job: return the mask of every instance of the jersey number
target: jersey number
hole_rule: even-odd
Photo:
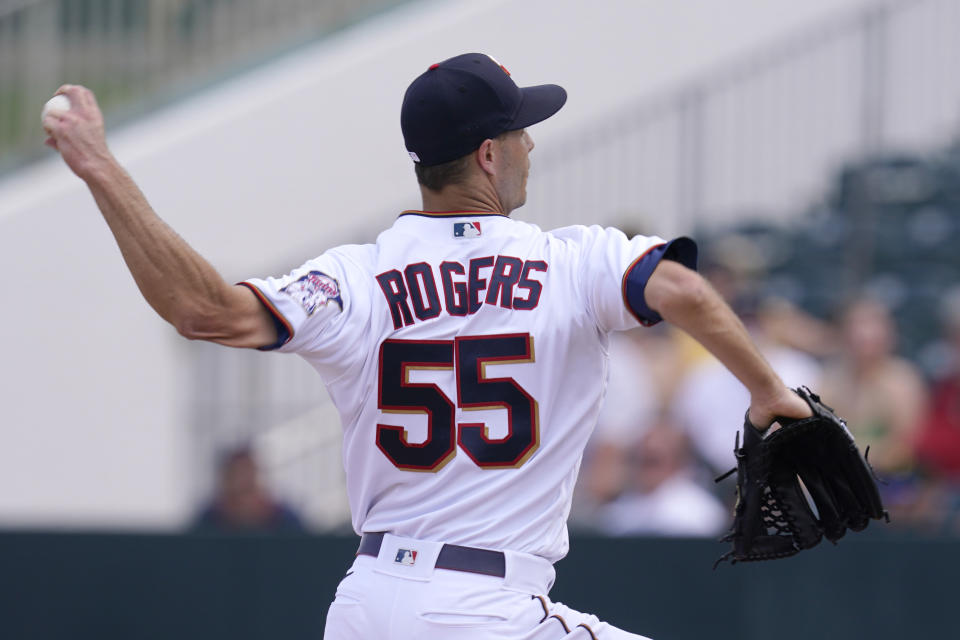
[[[382,343],[379,356],[378,407],[385,413],[427,414],[427,436],[423,443],[408,443],[404,427],[378,424],[376,440],[378,448],[400,469],[436,472],[454,456],[458,445],[481,468],[515,468],[523,464],[539,446],[539,415],[537,402],[512,378],[491,378],[486,375],[486,364],[532,363],[534,359],[533,340],[529,334],[459,337],[452,341],[387,340]],[[465,410],[504,409],[507,413],[508,433],[504,438],[490,439],[485,423],[456,423],[456,405]],[[457,405],[435,384],[411,382],[409,372],[417,369],[456,370]]]

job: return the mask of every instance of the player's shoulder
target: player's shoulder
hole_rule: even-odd
[[[344,244],[330,248],[316,260],[332,261],[336,263],[344,270],[356,270],[365,271],[371,269],[376,260],[377,246],[373,244]]]
[[[570,252],[588,254],[610,247],[627,245],[629,240],[622,230],[612,227],[606,227],[596,225],[572,225],[549,230],[546,234],[554,246],[561,247]]]
[[[624,232],[614,227],[604,227],[598,224],[590,225],[577,224],[557,228],[546,232],[560,240],[573,241],[587,241],[605,237],[613,237],[626,239]]]

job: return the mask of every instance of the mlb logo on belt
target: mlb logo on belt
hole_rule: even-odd
[[[454,224],[454,237],[459,238],[472,238],[479,237],[481,234],[480,222],[458,222]]]
[[[395,563],[410,566],[414,565],[417,555],[417,550],[402,549],[398,549],[395,559]]]

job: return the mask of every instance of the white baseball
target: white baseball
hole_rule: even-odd
[[[54,96],[45,103],[41,115],[41,120],[45,119],[49,113],[62,113],[70,110],[71,104],[67,96],[62,94],[59,94]]]

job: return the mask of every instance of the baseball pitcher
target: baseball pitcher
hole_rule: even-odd
[[[566,99],[565,89],[553,84],[518,88],[507,69],[486,54],[468,53],[429,66],[407,89],[401,109],[401,127],[422,193],[421,208],[401,212],[373,244],[333,247],[281,277],[253,278],[233,286],[158,217],[106,146],[101,113],[91,91],[71,84],[60,88],[73,107],[44,117],[49,143],[90,189],[147,303],[186,337],[230,346],[297,353],[321,375],[341,415],[348,496],[360,548],[328,611],[325,636],[328,640],[415,639],[611,640],[640,637],[549,599],[555,564],[568,550],[566,520],[581,456],[598,416],[605,388],[608,334],[666,320],[684,329],[716,355],[750,390],[749,421],[764,428],[777,417],[805,418],[812,412],[805,402],[785,386],[755,348],[739,320],[695,270],[697,248],[689,238],[629,237],[612,228],[574,226],[548,231],[509,217],[524,202],[533,141],[527,129],[559,111]]]

